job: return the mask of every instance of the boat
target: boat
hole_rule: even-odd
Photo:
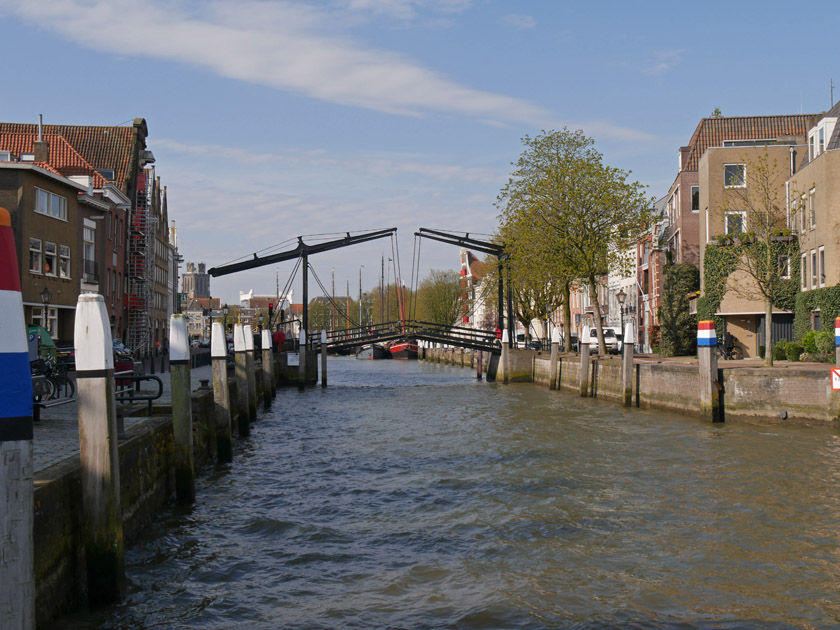
[[[402,339],[392,343],[389,348],[392,359],[418,359],[418,345],[416,340],[412,339]]]
[[[387,348],[379,344],[367,344],[359,348],[356,354],[356,359],[391,359],[391,354]]]

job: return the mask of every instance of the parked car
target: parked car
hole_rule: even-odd
[[[603,330],[605,346],[608,353],[615,354],[619,353],[621,349],[621,343],[616,329],[611,327],[604,327]],[[599,346],[597,340],[597,333],[595,328],[592,328],[590,332],[591,336],[590,341],[590,352],[594,353],[599,351]]]
[[[541,351],[542,349],[542,342],[537,339],[533,339],[526,342],[524,346],[525,349]]]

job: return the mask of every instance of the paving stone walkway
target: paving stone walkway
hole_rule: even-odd
[[[79,453],[78,414],[78,406],[76,401],[41,410],[40,421],[35,423],[34,436],[34,470],[37,472]],[[212,379],[212,370],[210,365],[191,369],[192,390],[198,389],[201,379]],[[171,402],[170,377],[169,372],[154,375],[162,378],[163,392],[158,402],[164,403]],[[146,417],[125,417],[125,429],[144,422]],[[141,391],[157,392],[157,385],[146,384]]]

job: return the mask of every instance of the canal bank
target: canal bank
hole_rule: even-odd
[[[715,376],[719,389],[723,421],[765,424],[793,424],[807,426],[836,426],[840,417],[840,392],[833,391],[831,385],[831,366],[826,364],[777,362],[774,368],[766,368],[757,360],[719,361]],[[700,380],[698,360],[694,358],[663,359],[652,355],[637,355],[632,362],[631,393],[632,405],[639,408],[657,409],[698,416],[702,415],[698,392]],[[581,384],[581,355],[559,353],[553,372],[549,352],[511,349],[507,379],[512,383],[534,383],[550,387],[552,373],[556,374],[556,386],[565,391],[578,392]],[[624,395],[621,358],[613,356],[602,357],[596,354],[590,357],[586,374],[587,396],[622,404]],[[426,348],[420,353],[423,360],[473,368],[477,366],[477,353],[453,348]]]

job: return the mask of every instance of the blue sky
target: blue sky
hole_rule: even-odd
[[[491,233],[498,222],[494,202],[522,148],[521,138],[544,129],[582,128],[611,165],[627,169],[658,198],[674,180],[678,147],[687,142],[698,121],[718,107],[731,116],[820,112],[831,107],[829,85],[834,73],[836,5],[814,1],[805,12],[781,3],[590,2],[475,0],[325,0],[318,2],[63,0],[0,0],[0,39],[4,44],[2,120],[34,123],[39,113],[52,124],[129,124],[135,116],[147,119],[158,174],[168,188],[170,215],[178,227],[180,249],[186,260],[218,265],[281,243],[294,236],[398,227],[403,277],[409,282],[414,231],[420,227]],[[348,282],[356,293],[361,264],[365,290],[378,284],[380,256],[390,254],[390,243],[380,241],[315,256],[310,261],[326,283],[334,269],[338,294]],[[288,263],[211,280],[213,294],[234,303],[240,290],[273,293],[277,272],[283,285],[293,265]],[[420,270],[457,267],[458,249],[424,241]]]

